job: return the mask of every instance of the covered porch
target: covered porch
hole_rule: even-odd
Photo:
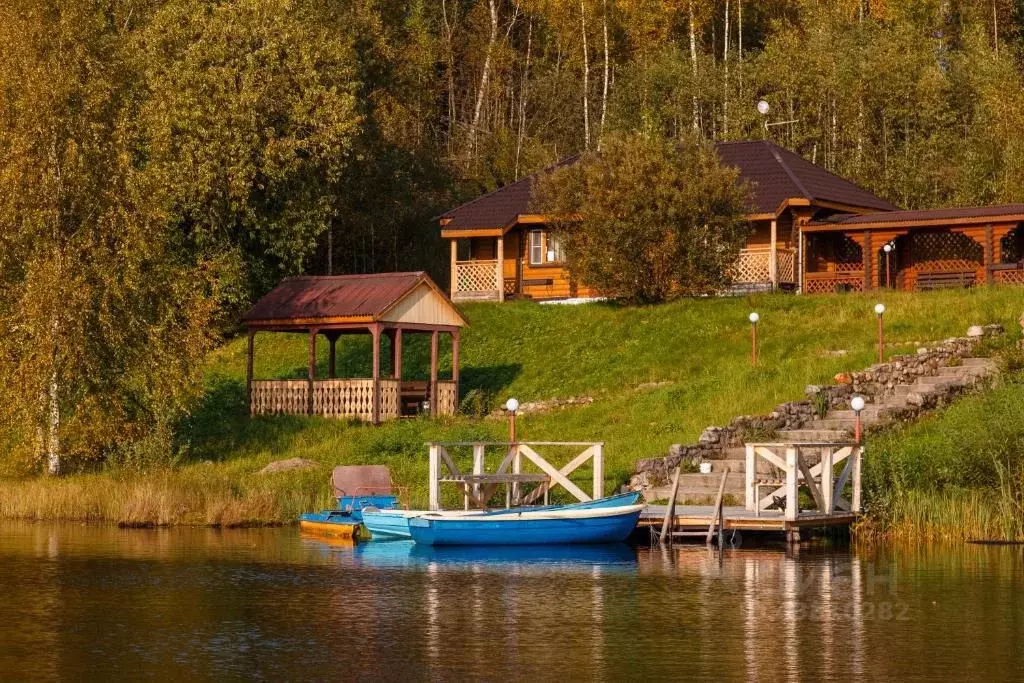
[[[425,412],[433,416],[454,414],[458,408],[459,354],[460,331],[466,320],[425,273],[392,273],[375,275],[288,278],[257,303],[245,316],[248,332],[247,363],[247,401],[250,415],[315,415],[376,423]],[[255,379],[256,334],[268,332],[300,333],[308,336],[307,378],[301,379]],[[337,378],[337,343],[346,335],[369,335],[371,339],[371,372],[369,377]],[[410,335],[428,335],[430,339],[430,363],[429,380],[410,381],[403,378],[403,342]],[[450,377],[439,377],[439,349],[441,335],[450,336],[452,357]],[[317,343],[322,336],[329,348],[326,378],[317,376]],[[383,371],[382,341],[388,339],[388,372]]]
[[[999,207],[897,212],[849,217],[841,216],[825,221],[808,223],[803,229],[802,291],[809,294],[886,289],[921,291],[944,288],[963,288],[989,284],[1024,284],[1024,205],[1004,205]]]

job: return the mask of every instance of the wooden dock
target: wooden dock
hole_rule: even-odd
[[[801,513],[796,519],[787,520],[783,511],[762,510],[759,515],[743,507],[730,507],[723,507],[723,529],[730,530],[761,532],[786,532],[794,530],[850,526],[856,519],[856,513],[843,513],[823,514],[812,512]],[[701,506],[676,505],[672,528],[681,531],[706,532],[716,515],[716,507],[711,505]],[[652,527],[660,529],[663,525],[668,506],[664,505],[648,505],[643,513],[638,526],[642,528]]]

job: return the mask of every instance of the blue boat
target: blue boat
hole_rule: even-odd
[[[351,514],[338,510],[328,510],[318,513],[301,513],[299,521],[300,529],[307,532],[355,540],[360,537],[361,522],[354,519]]]
[[[516,511],[458,517],[447,517],[433,513],[409,519],[409,530],[414,542],[425,545],[526,545],[612,543],[625,541],[635,528],[644,505],[633,505],[605,508],[540,510],[520,512]]]
[[[447,511],[442,513],[419,510],[414,511],[406,510],[390,509],[370,510],[362,510],[362,521],[373,537],[379,540],[410,539],[411,535],[409,528],[409,519],[430,514],[454,517],[506,514],[510,510],[482,511]],[[519,508],[513,511],[535,511],[565,509],[592,509],[633,505],[639,502],[640,492],[629,492],[595,500],[564,505],[555,505],[526,508]]]

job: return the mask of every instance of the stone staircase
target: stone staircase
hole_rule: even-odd
[[[899,418],[911,411],[933,407],[945,396],[965,390],[995,373],[998,367],[990,358],[964,358],[958,365],[940,367],[935,375],[919,377],[913,384],[899,384],[891,388],[879,402],[869,403],[861,413],[862,429]],[[690,473],[681,474],[678,500],[681,504],[704,505],[713,503],[719,487],[723,470],[728,467],[730,471],[724,492],[736,504],[742,504],[744,499],[745,447],[728,447],[708,457],[712,470],[710,474]],[[847,407],[830,410],[824,417],[811,420],[799,429],[779,430],[769,441],[783,443],[806,442],[840,442],[853,440],[856,423],[855,413]],[[648,501],[667,499],[671,494],[671,485],[658,486],[646,495]]]

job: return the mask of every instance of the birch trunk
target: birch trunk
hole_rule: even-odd
[[[520,95],[516,152],[515,168],[514,175],[517,180],[519,177],[519,168],[521,153],[525,135],[525,122],[532,48],[532,27],[533,23],[532,18],[529,24],[526,56],[520,91]]]
[[[58,379],[56,367],[54,367],[51,374],[48,399],[49,403],[48,437],[47,448],[47,470],[49,475],[55,476],[60,474],[61,466],[60,441],[60,413],[58,383]]]
[[[470,149],[471,153],[475,152],[477,130],[480,119],[482,107],[489,79],[493,49],[497,39],[498,27],[498,16],[496,0],[489,0],[490,22],[490,33],[485,55],[478,92],[476,98],[470,132]]]
[[[698,66],[697,61],[696,36],[693,0],[689,0],[689,39],[691,63],[693,79],[693,95],[692,99],[693,115],[693,130],[698,131],[700,126],[699,107],[697,92]]]
[[[586,26],[585,9],[583,1],[581,0],[580,4],[581,16],[581,27],[583,51],[583,107],[584,129],[584,145],[585,149],[589,149],[590,139],[589,109],[589,58],[586,31]]]
[[[599,152],[601,148],[601,141],[605,124],[609,87],[609,54],[608,31],[608,11],[607,0],[603,0],[603,13],[602,17],[603,25],[604,72],[603,77],[602,99],[600,123],[597,148]]]
[[[446,0],[442,0],[442,13],[447,51],[447,70],[448,108],[448,116],[447,149],[450,157],[452,153],[452,147],[454,140],[454,128],[456,116],[455,97],[454,70],[454,60],[452,40],[452,28],[447,13]]]
[[[728,116],[729,94],[729,65],[728,61],[729,51],[729,40],[730,36],[729,27],[729,0],[725,0],[723,40],[723,60],[724,72],[723,95],[723,116],[722,131],[723,139],[728,139]]]

